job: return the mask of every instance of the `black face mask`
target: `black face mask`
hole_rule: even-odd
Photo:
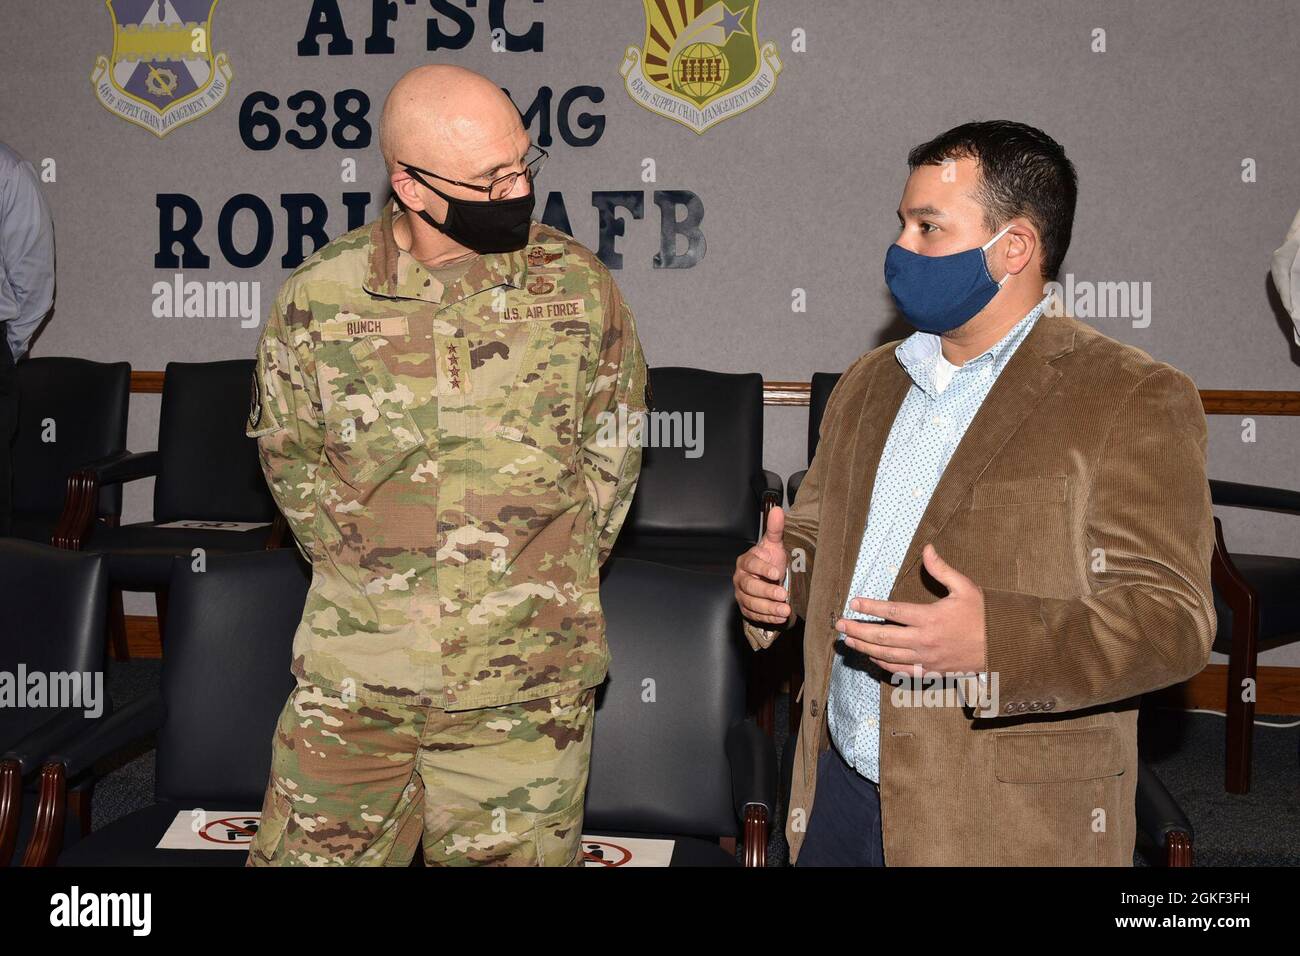
[[[466,200],[448,195],[435,188],[416,172],[407,167],[408,175],[444,199],[449,204],[445,222],[439,223],[425,210],[418,210],[417,214],[427,223],[461,245],[479,253],[505,253],[519,250],[527,244],[536,196],[531,186],[528,195],[510,199],[479,201]]]

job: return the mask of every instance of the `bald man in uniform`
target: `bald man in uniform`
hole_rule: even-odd
[[[408,865],[421,841],[428,865],[578,865],[596,686],[604,680],[608,662],[598,576],[631,503],[640,468],[640,450],[606,425],[644,413],[645,367],[632,315],[605,266],[570,236],[532,220],[534,177],[546,154],[532,145],[515,106],[494,83],[463,68],[425,65],[403,76],[389,94],[380,124],[381,147],[395,197],[376,220],[321,247],[284,282],[259,343],[247,434],[257,438],[265,477],[313,574],[291,660],[297,685],[286,702],[273,737],[272,769],[248,865]]]

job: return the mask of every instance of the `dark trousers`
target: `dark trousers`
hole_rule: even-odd
[[[9,536],[12,532],[13,480],[13,460],[12,443],[17,429],[18,411],[17,377],[6,334],[7,330],[4,322],[0,322],[0,536]]]
[[[859,774],[832,745],[818,758],[816,791],[806,833],[795,866],[879,867],[884,866],[879,795],[876,785]]]

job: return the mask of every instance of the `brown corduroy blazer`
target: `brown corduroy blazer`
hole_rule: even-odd
[[[1205,467],[1206,421],[1196,387],[1185,374],[1072,318],[1044,316],[1009,360],[950,460],[900,568],[890,600],[926,603],[946,593],[924,571],[919,554],[926,543],[984,590],[987,641],[986,669],[996,676],[997,714],[979,714],[958,698],[948,706],[914,706],[925,695],[900,695],[891,683],[882,683],[880,725],[881,808],[885,865],[1131,865],[1135,839],[1136,733],[1139,695],[1184,680],[1205,667],[1216,623],[1209,575],[1214,533]],[[805,624],[805,679],[787,830],[792,859],[796,859],[814,803],[818,755],[830,746],[825,710],[836,631],[860,545],[882,447],[912,380],[894,357],[895,341],[860,357],[842,376],[827,404],[816,454],[785,522],[786,547],[805,563],[792,566],[791,605]],[[753,648],[767,647],[778,633],[744,624]]]

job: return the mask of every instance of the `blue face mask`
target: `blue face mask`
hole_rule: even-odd
[[[989,272],[984,252],[995,243],[1011,228],[1009,224],[983,246],[944,256],[925,256],[907,250],[896,244],[890,247],[885,258],[884,273],[887,284],[897,306],[906,320],[918,330],[938,334],[950,331],[964,324],[980,312],[993,298],[1009,276],[997,283]]]

